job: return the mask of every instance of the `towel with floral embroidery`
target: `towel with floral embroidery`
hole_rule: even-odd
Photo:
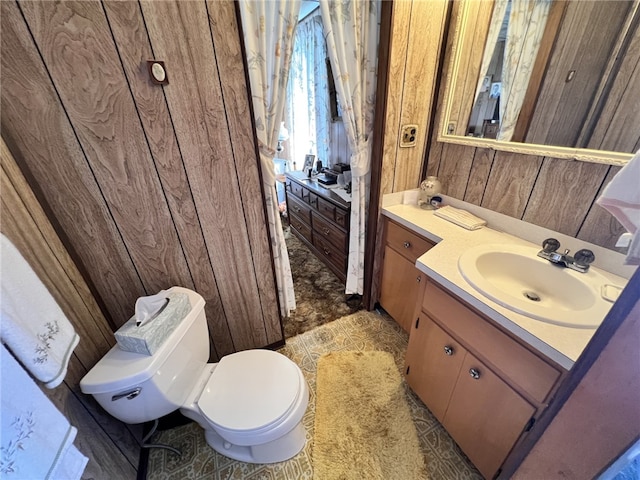
[[[26,369],[37,379],[41,381],[49,388],[54,388],[62,382],[67,371],[69,359],[80,339],[73,327],[49,292],[17,249],[4,235],[0,235],[0,337]]]
[[[71,480],[81,478],[88,460],[73,444],[77,431],[44,394],[3,345],[0,346],[0,479],[60,479]]]

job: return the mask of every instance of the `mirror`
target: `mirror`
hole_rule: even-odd
[[[619,165],[624,165],[640,147],[640,107],[637,93],[640,87],[640,46],[638,1],[614,1],[582,2],[578,0],[461,0],[454,3],[452,22],[453,28],[445,89],[444,107],[438,134],[439,141],[514,152]]]

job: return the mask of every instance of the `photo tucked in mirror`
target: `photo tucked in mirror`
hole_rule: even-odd
[[[624,163],[640,146],[640,95],[640,37],[638,30],[640,16],[637,1],[594,1],[590,2],[549,0],[461,0],[458,4],[451,65],[448,73],[445,111],[439,140],[482,146],[487,144],[473,143],[475,139],[489,140],[494,148],[530,153],[526,146],[548,146],[550,154],[561,157],[600,156],[614,163]],[[598,154],[577,149],[606,152]]]

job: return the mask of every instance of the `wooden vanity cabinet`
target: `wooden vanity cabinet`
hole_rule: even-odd
[[[385,217],[385,243],[382,273],[380,288],[379,303],[387,312],[406,332],[410,331],[416,304],[420,291],[420,285],[425,275],[415,267],[416,259],[435,245],[429,241]]]
[[[562,368],[543,358],[498,328],[492,323],[428,280],[423,287],[417,315],[412,325],[406,357],[406,380],[409,385],[441,423],[485,478],[493,478],[516,443],[530,427],[546,406],[564,372]]]

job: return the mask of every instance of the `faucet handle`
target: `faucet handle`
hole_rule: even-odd
[[[543,251],[547,253],[555,252],[560,247],[560,243],[557,239],[553,238],[548,238],[542,242]]]
[[[593,252],[587,249],[582,249],[574,254],[574,262],[578,265],[584,267],[588,266],[590,264],[595,260],[595,256]]]

